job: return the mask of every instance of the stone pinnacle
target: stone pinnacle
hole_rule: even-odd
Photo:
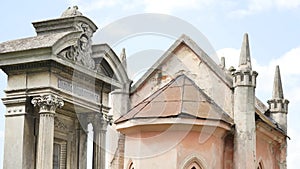
[[[252,70],[250,54],[249,44],[248,35],[249,34],[245,33],[244,36],[242,45],[241,50],[239,64],[239,69],[242,70]]]
[[[127,60],[126,55],[125,48],[123,48],[120,54],[120,59],[122,64],[125,70],[126,68],[127,70]]]
[[[275,99],[282,99],[284,98],[283,93],[282,84],[281,79],[279,66],[277,65],[276,67],[274,79],[273,90],[273,94],[272,98]]]

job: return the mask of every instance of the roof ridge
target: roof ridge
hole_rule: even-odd
[[[116,121],[117,121],[128,114],[128,113],[129,112],[143,103],[147,103],[144,106],[139,109],[140,110],[141,110],[145,107],[155,98],[161,93],[167,89],[170,85],[174,83],[177,79],[178,78],[183,75],[178,75],[180,76],[177,76],[169,82],[162,87],[157,90],[153,93],[148,96],[137,104],[130,109],[128,111],[128,112],[123,115],[119,117]],[[150,101],[144,102],[148,99],[154,95],[156,94],[157,95],[149,100]],[[133,116],[134,118],[136,114],[140,112],[138,110]]]

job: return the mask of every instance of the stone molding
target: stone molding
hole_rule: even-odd
[[[36,97],[33,98],[31,102],[34,106],[34,107],[38,106],[40,108],[40,112],[39,113],[43,114],[48,113],[52,113],[54,114],[57,107],[60,108],[64,105],[64,101],[59,97],[52,94],[47,94],[49,95],[44,95]]]
[[[237,71],[233,73],[232,72],[233,80],[233,87],[242,86],[256,87],[256,78],[258,74],[256,71],[246,70],[247,71],[239,70]]]
[[[270,112],[273,113],[283,113],[287,114],[288,112],[288,107],[289,101],[285,99],[270,99],[272,100],[268,100],[267,102],[269,106]]]

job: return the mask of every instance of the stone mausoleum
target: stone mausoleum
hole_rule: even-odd
[[[239,64],[237,68],[226,69],[224,58],[219,66],[189,37],[182,35],[134,85],[127,75],[126,55],[124,50],[119,57],[108,44],[93,44],[92,39],[97,27],[91,20],[80,13],[77,7],[70,7],[58,18],[32,23],[37,34],[32,37],[0,43],[0,67],[7,75],[8,79],[5,91],[6,95],[2,100],[6,107],[5,118],[5,139],[3,169],[86,169],[90,161],[93,169],[155,169],[286,169],[288,99],[284,99],[279,67],[276,67],[274,80],[273,97],[264,105],[255,95],[257,71],[252,70],[248,37],[245,33],[241,49]],[[92,152],[87,151],[88,143],[88,125],[92,125],[93,137]]]

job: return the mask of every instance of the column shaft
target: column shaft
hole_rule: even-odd
[[[88,136],[86,135],[88,135],[86,130],[82,128],[79,131],[79,157],[78,155],[79,159],[79,169],[86,169],[87,167],[87,142]]]
[[[54,114],[50,114],[52,113],[48,114],[40,114],[39,131],[38,141],[37,154],[37,168],[40,169],[52,169],[53,167],[53,152],[54,132]]]
[[[93,169],[105,169],[105,155],[106,137],[106,130],[100,130],[94,129],[94,135],[93,152]]]

